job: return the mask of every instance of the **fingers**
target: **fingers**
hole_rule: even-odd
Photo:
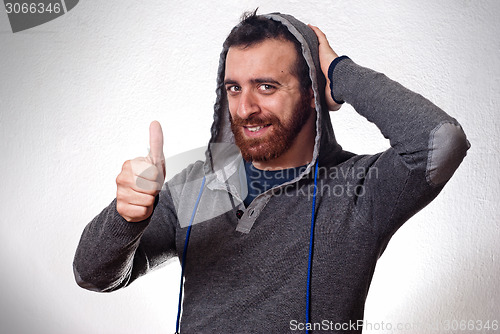
[[[307,25],[315,32],[315,33],[318,39],[320,45],[325,44],[329,45],[328,41],[325,34],[317,27],[310,24]]]
[[[161,171],[158,170],[158,167],[147,160],[143,158],[137,158],[130,161],[130,166],[135,182],[136,186],[148,190],[150,187],[142,187],[137,183],[146,181],[159,183],[161,185],[163,182],[163,175],[161,175]]]
[[[162,184],[157,180],[160,173],[155,165],[152,164],[144,158],[137,158],[125,162],[121,172],[116,178],[117,188],[117,197],[116,208],[119,214],[125,219],[130,222],[135,222],[142,221],[148,218],[153,211],[156,195],[158,194]]]
[[[328,70],[330,65],[334,59],[339,57],[331,47],[327,39],[325,34],[317,27],[309,24],[308,26],[313,30],[316,35],[318,39],[319,45],[318,47],[321,70],[326,78],[327,82],[325,89],[325,95],[328,109],[331,111],[335,111],[340,109],[341,105],[336,103],[333,99],[331,95],[330,84],[330,79],[328,76]]]
[[[326,78],[329,65],[334,59],[338,57],[338,56],[335,52],[331,47],[327,39],[325,34],[317,27],[310,25],[308,25],[315,33],[318,38],[319,46],[319,55],[321,68]]]
[[[128,204],[124,202],[117,201],[116,206],[117,211],[126,221],[131,222],[139,222],[143,221],[152,215],[154,206],[144,206]]]
[[[149,194],[133,191],[127,191],[127,188],[121,187],[117,187],[117,197],[120,197],[121,201],[127,204],[138,206],[144,206],[146,207],[153,206],[155,201],[155,194]]]
[[[163,177],[157,167],[146,159],[141,157],[135,159],[126,161],[123,165],[121,173],[118,176],[116,181],[118,186],[126,187],[130,188],[134,191],[146,194],[156,195],[161,190],[163,183]]]

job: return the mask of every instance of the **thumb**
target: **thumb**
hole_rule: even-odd
[[[149,134],[150,132],[150,149],[149,156],[151,159],[153,164],[160,164],[164,160],[163,151],[163,135],[161,126],[158,121],[153,121],[150,125]]]
[[[150,125],[150,151],[148,157],[151,162],[157,167],[160,172],[160,180],[162,184],[166,174],[165,164],[165,160],[163,152],[163,134],[161,126],[158,121],[153,121]]]

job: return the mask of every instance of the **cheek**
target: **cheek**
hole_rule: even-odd
[[[289,117],[289,114],[295,110],[295,106],[300,102],[295,96],[291,96],[287,95],[288,96],[280,96],[275,98],[271,98],[265,101],[262,105],[263,109],[273,113],[274,114],[279,117]]]
[[[288,104],[287,101],[280,96],[272,96],[274,97],[269,97],[261,99],[260,104],[261,108],[266,111],[270,112],[278,116],[284,114]]]
[[[235,113],[236,114],[238,106],[238,103],[235,98],[229,98],[227,99],[228,103],[228,106],[231,117],[234,117]]]

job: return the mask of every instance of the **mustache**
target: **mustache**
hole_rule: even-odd
[[[279,124],[281,123],[279,119],[275,116],[274,115],[264,116],[266,117],[258,116],[252,116],[248,118],[244,119],[238,116],[239,115],[235,115],[230,117],[231,122],[233,126],[246,126],[250,125],[255,126],[262,126],[272,124]]]

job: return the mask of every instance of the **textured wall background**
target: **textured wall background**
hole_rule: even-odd
[[[395,236],[378,264],[366,307],[366,320],[373,323],[425,323],[431,325],[448,320],[500,320],[499,258],[500,212],[497,202],[500,195],[499,167],[500,29],[500,2],[495,0],[347,1],[176,1],[129,2],[84,0],[66,15],[41,26],[13,35],[4,12],[0,12],[0,214],[0,325],[2,333],[164,333],[174,330],[179,271],[175,262],[137,281],[129,288],[110,294],[98,294],[79,289],[73,281],[72,258],[82,229],[115,195],[115,179],[124,160],[147,154],[149,121],[156,119],[163,123],[166,157],[205,145],[209,139],[218,55],[225,36],[236,23],[242,11],[261,7],[261,13],[275,11],[288,12],[323,29],[338,54],[348,54],[354,61],[384,73],[433,101],[462,123],[473,148],[440,197],[409,221]],[[375,153],[389,146],[376,127],[358,116],[349,105],[332,115],[338,139],[344,148],[358,153]],[[437,331],[419,330],[423,334]]]

